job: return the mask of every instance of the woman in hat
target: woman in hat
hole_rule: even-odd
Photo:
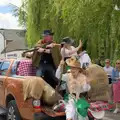
[[[72,46],[73,42],[74,42],[71,38],[67,37],[66,37],[64,38],[63,39],[63,40],[61,44],[62,46],[61,51],[62,59],[63,57],[66,61],[66,59],[72,57],[73,56],[77,56],[77,51],[82,47],[82,43],[80,39],[80,43],[79,46],[75,48],[76,47]]]
[[[90,87],[88,79],[83,70],[80,66],[80,62],[78,61],[76,57],[72,57],[68,59],[67,58],[66,62],[69,67],[70,65],[70,72],[62,75],[61,79],[64,81],[66,81],[67,86],[65,87],[68,89],[69,97],[70,95],[69,99],[66,104],[65,108],[66,116],[67,120],[77,120],[77,116],[76,112],[77,114],[76,108],[74,103],[74,99],[77,100],[78,100],[82,93],[84,93],[90,90]],[[62,61],[60,65],[61,66],[59,66],[57,71],[56,72],[56,76],[59,80],[60,77],[60,74],[62,74],[61,71],[63,63]],[[87,115],[83,118],[86,119],[87,119]]]

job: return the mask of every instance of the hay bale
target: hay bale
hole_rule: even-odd
[[[109,87],[108,79],[107,75],[102,67],[99,66],[95,64],[93,64],[89,66],[86,71],[89,77],[90,81],[91,89],[88,93],[89,95],[91,100],[96,100],[94,101],[98,100],[101,100],[108,101],[109,97],[108,91]]]

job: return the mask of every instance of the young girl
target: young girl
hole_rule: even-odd
[[[61,78],[64,81],[66,81],[66,86],[65,86],[66,88],[64,89],[68,89],[68,93],[70,95],[68,95],[69,97],[67,102],[65,106],[66,118],[68,120],[78,120],[78,114],[77,109],[75,105],[75,101],[79,100],[80,98],[79,96],[83,93],[84,93],[90,90],[89,80],[88,79],[84,73],[83,69],[80,67],[80,63],[77,59],[76,57],[72,57],[66,60],[67,65],[71,67],[70,73],[63,74]],[[60,78],[61,70],[63,63],[62,61],[60,65],[61,66],[59,66],[57,71],[56,72],[56,77],[59,78]],[[87,116],[82,117],[84,116],[79,115],[79,117],[81,117],[85,120],[87,120]]]

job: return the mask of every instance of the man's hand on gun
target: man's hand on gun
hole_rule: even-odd
[[[38,52],[43,53],[43,52],[46,53],[50,53],[50,49],[46,49],[40,48],[39,47]]]
[[[38,51],[39,52],[41,53],[45,51],[45,49],[41,48],[39,48]]]

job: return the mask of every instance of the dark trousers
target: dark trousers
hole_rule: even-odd
[[[41,76],[46,82],[54,88],[55,88],[58,83],[58,80],[55,76],[55,69],[53,65],[52,64],[42,63],[41,63],[37,71],[37,75],[36,73],[37,76]]]
[[[110,78],[108,78],[109,82],[110,85],[112,83],[112,79]]]

